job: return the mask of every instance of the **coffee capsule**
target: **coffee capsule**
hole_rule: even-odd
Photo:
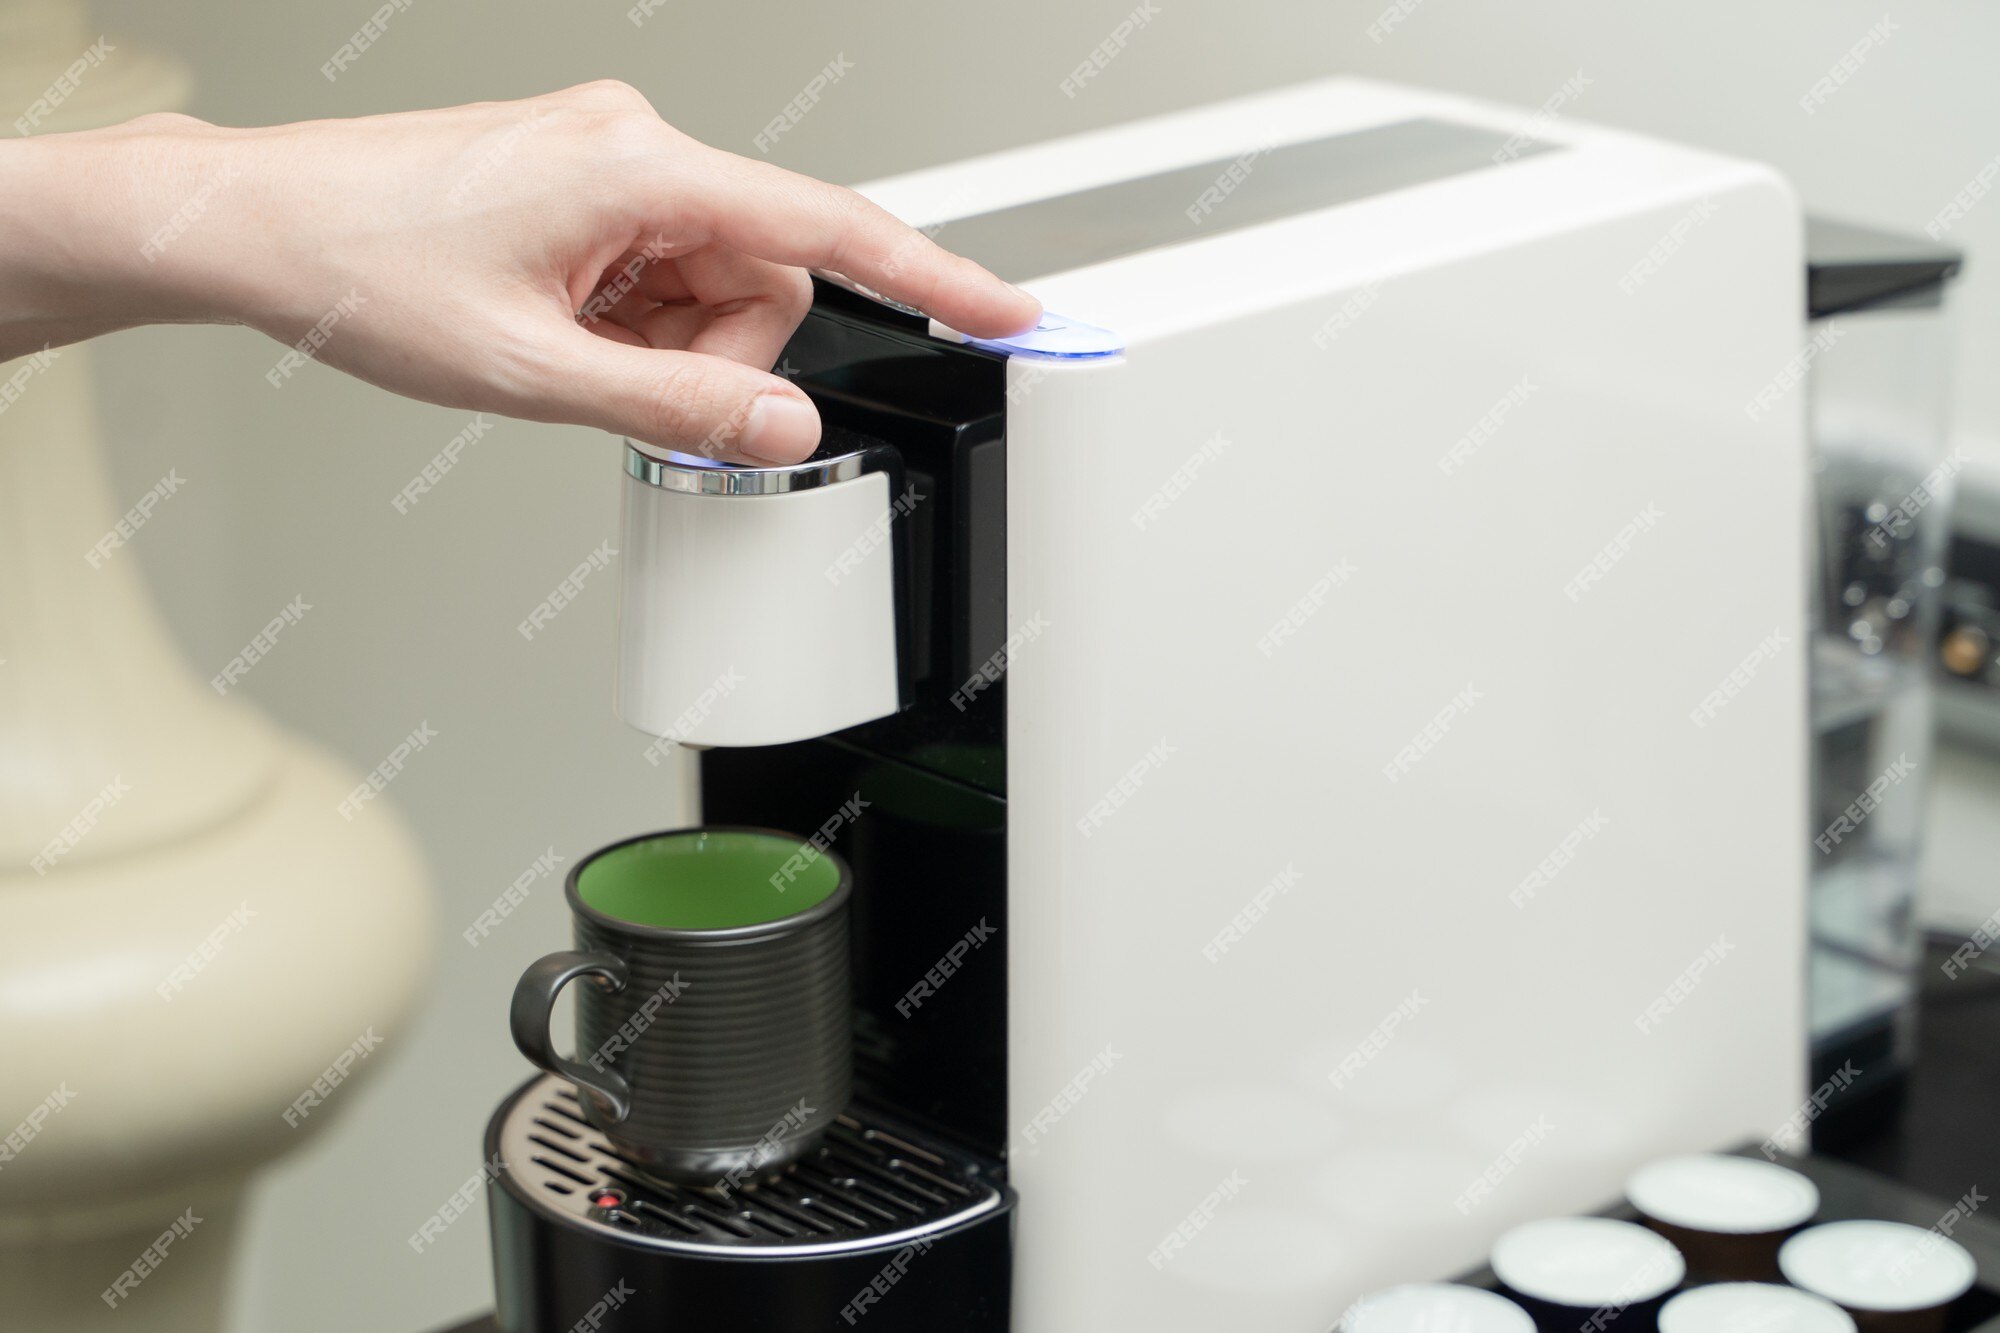
[[[1602,1328],[1616,1319],[1620,1333],[1640,1333],[1652,1329],[1661,1303],[1685,1278],[1685,1261],[1672,1244],[1654,1232],[1630,1222],[1594,1217],[1540,1219],[1511,1229],[1495,1241],[1490,1265],[1507,1292],[1545,1328]]]
[[[1778,1248],[1790,1233],[1811,1221],[1820,1203],[1817,1187],[1803,1175],[1772,1163],[1722,1155],[1687,1155],[1658,1160],[1640,1169],[1627,1182],[1626,1195],[1648,1225],[1674,1244],[1685,1257],[1691,1277],[1706,1281],[1776,1281]]]
[[[1964,1248],[1939,1232],[1894,1222],[1857,1220],[1825,1224],[1802,1231],[1783,1244],[1778,1260],[1782,1274],[1791,1284],[1833,1301],[1846,1310],[1865,1333],[1937,1333],[1945,1327],[1948,1308],[1973,1286],[1978,1275],[1975,1260]]]
[[[1685,1291],[1667,1301],[1658,1317],[1659,1333],[1856,1333],[1856,1323],[1852,1317],[1828,1299],[1794,1288],[1764,1283],[1718,1283]]]
[[[1457,1333],[1535,1333],[1535,1323],[1524,1309],[1504,1297],[1483,1289],[1453,1284],[1415,1284],[1391,1288],[1364,1297],[1349,1310],[1338,1326],[1337,1333]]]

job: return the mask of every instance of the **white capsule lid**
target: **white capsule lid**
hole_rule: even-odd
[[[1652,1231],[1634,1223],[1598,1217],[1550,1218],[1524,1224],[1504,1233],[1494,1245],[1490,1262],[1496,1276],[1512,1290],[1544,1302],[1585,1309],[1620,1306],[1659,1297],[1685,1278],[1685,1262],[1676,1247]]]
[[[1338,1325],[1339,1333],[1535,1333],[1534,1321],[1521,1307],[1491,1291],[1454,1284],[1414,1284],[1392,1288],[1365,1296],[1350,1309]]]
[[[1848,1313],[1826,1298],[1797,1289],[1765,1283],[1725,1283],[1696,1288],[1673,1297],[1662,1309],[1658,1321],[1659,1333],[1855,1333],[1856,1323]]]
[[[1843,1221],[1809,1228],[1788,1240],[1780,1249],[1779,1268],[1787,1280],[1851,1310],[1886,1312],[1926,1310],[1949,1304],[1970,1289],[1978,1275],[1972,1254],[1940,1232],[1887,1221]]]
[[[1819,1189],[1803,1175],[1773,1163],[1722,1155],[1687,1155],[1658,1160],[1633,1173],[1626,1185],[1627,1200],[1644,1215],[1665,1224],[1711,1233],[1746,1235],[1783,1231],[1810,1221],[1818,1208]]]

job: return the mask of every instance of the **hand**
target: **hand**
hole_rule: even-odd
[[[292,346],[266,378],[279,387],[309,356],[398,393],[463,409],[589,425],[659,446],[753,461],[797,461],[817,444],[820,422],[805,394],[768,370],[810,303],[809,267],[834,270],[973,336],[1004,336],[1033,325],[1039,304],[971,262],[950,254],[852,192],[704,146],[666,125],[636,91],[607,81],[523,101],[257,129],[222,129],[182,116],[149,116],[112,129],[0,144],[0,360],[118,328],[153,322],[238,322]]]

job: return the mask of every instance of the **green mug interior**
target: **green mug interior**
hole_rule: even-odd
[[[797,915],[831,898],[840,883],[840,869],[830,857],[816,854],[803,841],[772,833],[725,829],[672,832],[625,843],[595,855],[580,868],[575,886],[582,903],[617,921],[647,927],[688,930],[714,930],[758,925]]]

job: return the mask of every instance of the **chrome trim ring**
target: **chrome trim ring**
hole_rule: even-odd
[[[791,493],[856,479],[866,471],[863,451],[852,451],[824,457],[817,455],[797,464],[762,467],[743,466],[671,451],[649,452],[627,439],[626,473],[640,482],[663,489],[698,495],[746,496]]]

